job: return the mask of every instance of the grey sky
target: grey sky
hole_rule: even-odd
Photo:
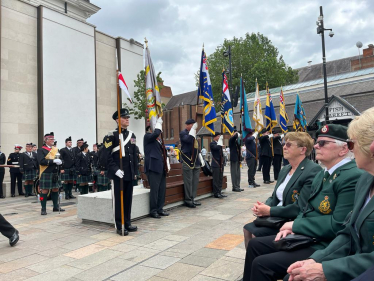
[[[361,41],[366,49],[368,44],[374,43],[374,1],[344,0],[321,1],[303,0],[264,0],[260,1],[248,0],[231,1],[211,0],[187,0],[183,1],[167,0],[90,0],[102,9],[87,20],[99,30],[115,37],[133,38],[137,41],[144,43],[144,37],[147,37],[156,72],[161,71],[166,85],[171,86],[174,95],[195,90],[194,73],[199,69],[202,44],[204,43],[207,55],[211,54],[218,45],[222,44],[224,38],[242,37],[247,32],[260,32],[269,38],[283,56],[286,63],[295,68],[306,66],[309,59],[314,64],[322,62],[321,39],[316,33],[316,21],[319,14],[319,6],[323,4],[325,28],[332,28],[335,34],[334,38],[326,37],[326,53],[328,61],[359,54],[355,45],[357,41]]]

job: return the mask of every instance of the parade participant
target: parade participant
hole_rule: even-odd
[[[170,146],[170,152],[168,154],[170,162],[170,164],[176,164],[180,162],[177,160],[176,153],[173,147],[174,146]]]
[[[304,207],[294,221],[285,223],[278,234],[264,237],[258,237],[250,240],[247,247],[244,274],[243,280],[261,281],[282,279],[287,273],[287,268],[296,261],[305,259],[312,255],[316,250],[325,248],[345,226],[344,221],[348,213],[352,210],[356,183],[363,172],[357,168],[355,161],[347,158],[349,151],[347,144],[347,128],[341,125],[331,124],[324,126],[316,132],[318,138],[315,147],[318,158],[326,168],[317,174],[312,183],[311,194]],[[316,242],[290,251],[277,249],[274,243],[292,233],[312,238]]]
[[[274,155],[273,160],[274,178],[276,182],[278,180],[278,176],[281,169],[282,163],[283,154],[282,139],[284,136],[284,134],[275,133],[273,139],[273,147]]]
[[[246,160],[248,171],[248,182],[249,188],[255,188],[261,186],[255,182],[255,178],[257,162],[256,157],[256,145],[255,138],[256,140],[258,134],[257,132],[253,133],[250,129],[247,136],[245,141],[246,155]]]
[[[343,231],[339,232],[337,236],[325,249],[314,252],[307,260],[299,261],[293,264],[287,269],[291,276],[287,277],[283,280],[313,280],[320,281],[324,280],[339,281],[343,280],[366,281],[374,280],[373,270],[374,256],[374,249],[373,240],[374,230],[373,226],[374,216],[374,128],[374,106],[358,116],[349,124],[348,131],[348,147],[354,154],[358,169],[362,169],[366,172],[361,176],[356,185],[356,191],[353,210],[347,216],[345,220],[345,227]],[[319,152],[317,149],[317,159]],[[372,149],[369,147],[373,145]]]
[[[118,129],[109,132],[104,138],[103,144],[104,146],[100,161],[102,171],[108,170],[108,175],[110,179],[113,179],[114,187],[112,190],[113,205],[114,210],[115,224],[118,234],[122,236],[122,226],[121,217],[123,214],[125,227],[124,235],[128,235],[128,232],[132,232],[137,231],[137,227],[131,224],[131,211],[133,191],[133,187],[132,182],[136,177],[138,173],[138,162],[135,153],[136,141],[136,137],[134,133],[128,129],[130,116],[128,109],[122,108],[119,113],[117,111],[113,114],[112,119],[119,123],[121,128],[121,135],[119,135]],[[123,201],[124,213],[121,215],[121,198],[120,181],[123,181]],[[122,151],[122,160],[123,170],[120,169],[120,151]],[[121,150],[120,148],[119,137],[121,136],[123,140]]]
[[[229,142],[230,168],[232,183],[232,191],[237,192],[238,192],[244,191],[245,190],[240,188],[241,173],[240,168],[241,161],[242,155],[241,157],[240,135],[235,127],[237,126],[234,126],[233,135],[230,137]]]
[[[33,144],[32,147],[33,152],[37,153],[37,149],[38,149],[36,144]]]
[[[91,158],[92,165],[92,169],[93,183],[94,183],[92,188],[94,189],[92,190],[96,190],[98,189],[97,184],[97,177],[100,171],[99,172],[98,165],[98,143],[94,143],[96,144],[93,144],[93,151],[90,151],[89,154]]]
[[[92,182],[92,160],[89,154],[89,150],[87,142],[85,142],[80,146],[81,152],[77,154],[75,160],[75,164],[77,175],[77,184],[79,184],[79,188],[80,192],[81,195],[86,194],[88,194],[89,188],[87,183]]]
[[[39,189],[41,190],[40,199],[42,209],[41,210],[41,215],[47,215],[46,206],[48,193],[51,189],[51,198],[53,202],[53,212],[62,212],[66,210],[60,208],[58,201],[59,197],[59,188],[61,187],[61,183],[58,165],[59,167],[62,163],[61,159],[55,159],[55,157],[58,152],[57,148],[53,147],[54,141],[54,133],[52,132],[44,135],[44,144],[42,148],[38,149],[37,156],[37,160],[39,164]]]
[[[144,166],[144,172],[147,176],[148,181],[150,185],[150,216],[154,218],[161,218],[161,216],[167,216],[170,214],[163,210],[164,205],[165,201],[166,185],[166,171],[170,171],[170,166],[167,161],[167,167],[165,167],[164,162],[165,162],[163,149],[164,149],[161,141],[160,136],[162,132],[162,125],[163,121],[161,117],[159,117],[156,122],[154,133],[149,125],[146,127],[146,133],[144,137],[144,153],[145,157]]]
[[[79,139],[77,141],[77,146],[75,147],[73,147],[73,151],[75,155],[76,155],[81,152],[81,149],[80,149],[84,142],[83,138]]]
[[[2,234],[3,235],[9,239],[9,242],[10,246],[15,246],[16,244],[19,240],[19,232],[0,214],[0,231]]]
[[[37,176],[38,165],[37,158],[37,153],[33,152],[32,147],[32,143],[27,143],[26,146],[26,152],[20,154],[20,161],[19,165],[20,167],[20,171],[23,175],[23,179],[25,182],[24,186],[25,190],[25,197],[34,196],[33,189],[34,182]]]
[[[76,179],[75,158],[76,158],[72,148],[72,140],[70,135],[65,141],[65,145],[67,146],[59,150],[60,156],[61,161],[62,159],[61,172],[61,180],[64,181],[63,186],[65,193],[65,199],[67,200],[76,198],[76,197],[72,195],[72,191],[74,183]]]
[[[220,132],[215,132],[213,139],[213,140],[210,144],[210,150],[212,154],[212,160],[211,165],[213,177],[213,193],[215,198],[219,198],[220,199],[228,196],[222,194],[222,190],[223,172],[224,168],[223,163],[223,153],[222,149],[223,141],[223,136]]]
[[[108,176],[108,170],[106,170],[105,165],[102,165],[100,161],[101,158],[102,160],[102,154],[104,147],[103,149],[103,144],[101,144],[97,146],[98,148],[98,165],[97,163],[99,174],[98,172],[97,179],[97,191],[99,192],[108,190],[108,186],[110,182],[110,180]]]
[[[5,169],[4,167],[0,167],[0,199],[4,199],[5,198],[3,192],[3,187],[2,189],[4,177],[5,173]],[[0,146],[0,165],[5,165],[6,161],[6,159],[5,154],[1,152],[1,144]]]
[[[17,183],[18,191],[19,195],[25,195],[25,193],[23,193],[22,186],[22,174],[19,167],[13,167],[9,169],[10,173],[11,181],[11,197],[15,197],[15,191],[16,181]],[[7,165],[14,165],[19,166],[20,151],[22,148],[22,146],[18,144],[15,144],[14,152],[10,154],[7,160]]]
[[[261,152],[260,159],[262,159],[262,166],[263,180],[265,184],[269,184],[275,182],[270,180],[270,170],[273,156],[271,144],[271,140],[270,140],[273,136],[273,134],[269,134],[271,133],[265,130],[267,129],[263,129],[262,134],[259,139],[259,140],[261,147]]]
[[[307,132],[291,132],[286,135],[285,140],[285,144],[283,148],[284,152],[284,157],[289,160],[290,164],[282,169],[280,173],[279,179],[271,196],[267,199],[265,203],[257,202],[252,209],[255,216],[260,217],[277,217],[284,218],[288,220],[292,220],[296,218],[300,211],[305,205],[310,195],[312,183],[314,178],[322,169],[319,165],[312,162],[308,157],[313,149],[314,141]],[[279,232],[280,227],[272,228],[263,226],[259,227],[252,222],[245,225],[243,229],[246,247],[253,236],[260,237],[274,235]]]
[[[182,167],[184,187],[184,202],[187,207],[192,208],[196,208],[196,206],[200,206],[202,203],[195,201],[197,194],[197,188],[199,180],[200,166],[206,164],[202,161],[202,157],[199,151],[199,145],[196,139],[196,132],[198,125],[194,119],[190,119],[185,122],[186,126],[184,130],[180,132],[181,150]]]

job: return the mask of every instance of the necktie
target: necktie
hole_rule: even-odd
[[[325,171],[323,181],[324,182],[328,179],[330,175],[328,171]]]

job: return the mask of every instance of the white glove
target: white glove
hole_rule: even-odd
[[[253,135],[254,138],[256,139],[258,135],[258,132],[255,132]]]
[[[191,129],[190,128],[189,135],[190,135],[194,137],[195,139],[196,137],[196,129],[194,129],[195,124],[197,124],[196,122]]]
[[[195,125],[192,126],[192,130],[193,129],[197,130],[198,126],[198,123],[197,122],[193,124]]]
[[[204,167],[205,165],[205,161],[204,161],[202,156],[200,152],[199,154],[199,158],[201,165],[201,167]]]
[[[161,130],[162,133],[162,127],[163,121],[161,117],[159,117],[156,122],[155,129],[157,129]]]
[[[282,134],[279,136],[283,139],[284,138],[284,134]]]
[[[53,162],[54,163],[58,165],[61,165],[62,163],[63,162],[59,159],[54,159]]]
[[[223,146],[223,135],[221,135],[218,140],[217,145],[222,146]]]
[[[117,177],[122,178],[123,178],[124,174],[124,172],[122,170],[118,169],[115,174]]]
[[[169,157],[167,157],[167,165],[168,173],[171,169],[170,164]]]
[[[273,134],[269,134],[269,136],[268,134],[269,138],[273,138]]]

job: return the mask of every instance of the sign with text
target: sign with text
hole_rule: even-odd
[[[329,106],[329,120],[335,120],[352,119],[354,118],[355,114],[351,111],[342,105],[339,101],[335,100]],[[322,122],[325,121],[325,117],[326,115],[324,110],[320,116],[319,116],[318,120]]]

